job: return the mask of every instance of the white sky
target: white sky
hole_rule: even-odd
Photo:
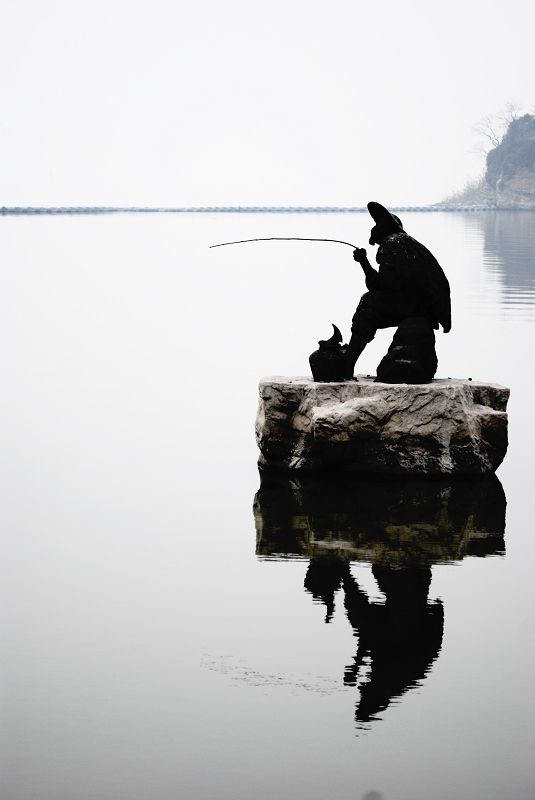
[[[535,107],[533,76],[535,5],[532,0],[513,0],[495,5],[477,0],[440,4],[420,1],[298,0],[223,0],[173,1],[97,0],[1,0],[0,55],[2,122],[0,129],[0,205],[195,205],[248,204],[363,205],[372,198],[387,204],[435,202],[483,169],[483,157],[472,152],[478,138],[471,129],[481,116],[500,110],[511,100],[527,112]]]

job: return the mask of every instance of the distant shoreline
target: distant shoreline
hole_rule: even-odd
[[[87,215],[131,213],[233,213],[260,214],[264,213],[279,214],[314,214],[367,213],[367,207],[358,207],[310,206],[304,207],[250,206],[165,207],[59,207],[5,206],[0,208],[0,215]],[[504,210],[531,210],[522,207],[516,208],[498,209],[494,206],[486,205],[462,205],[437,204],[418,206],[388,206],[391,211],[405,213],[426,212],[474,212]]]

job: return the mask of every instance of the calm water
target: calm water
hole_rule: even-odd
[[[358,495],[340,483],[326,487],[283,481],[259,484],[253,431],[258,377],[271,374],[306,374],[308,355],[336,322],[346,334],[364,283],[348,247],[324,244],[274,243],[208,250],[208,244],[251,236],[329,236],[365,245],[370,227],[366,215],[140,216],[1,219],[1,345],[1,662],[0,783],[2,800],[232,799],[351,800],[527,799],[535,796],[534,735],[535,605],[533,595],[533,335],[535,327],[535,213],[405,215],[405,228],[433,250],[451,279],[454,330],[438,337],[439,376],[472,377],[510,386],[510,449],[494,483],[484,486],[360,487]],[[381,332],[362,358],[359,371],[373,373],[393,333]],[[320,544],[335,537],[340,545],[327,559]]]

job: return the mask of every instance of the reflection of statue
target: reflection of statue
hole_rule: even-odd
[[[361,590],[350,571],[348,561],[330,556],[319,556],[310,560],[304,587],[327,605],[328,611],[326,621],[330,621],[334,608],[334,593],[342,585],[344,593],[344,603],[348,619],[359,641],[356,655],[352,664],[346,668],[344,679],[345,685],[357,685],[359,673],[366,661],[370,662],[369,680],[360,683],[360,697],[355,716],[358,722],[369,721],[388,706],[391,700],[400,696],[424,677],[441,649],[444,617],[442,603],[428,603],[428,594],[432,571],[428,568],[411,568],[397,569],[375,566],[371,569],[378,585],[385,596],[385,602],[371,602],[365,592]]]
[[[349,685],[359,684],[360,697],[356,712],[357,723],[370,720],[425,677],[441,649],[444,619],[442,603],[428,601],[432,565],[446,561],[457,561],[466,556],[503,553],[506,499],[497,476],[478,480],[447,483],[440,481],[345,481],[338,477],[318,479],[265,475],[255,499],[254,508],[257,536],[256,553],[263,558],[302,557],[310,559],[305,579],[305,589],[326,606],[326,622],[330,622],[334,613],[336,592],[343,591],[346,615],[358,639],[357,653],[352,664],[346,668],[344,682]],[[374,577],[385,598],[384,602],[372,602],[350,572],[350,561],[371,563]],[[369,664],[368,680],[362,674],[364,664]]]
[[[355,364],[367,343],[372,341],[378,328],[399,327],[388,353],[379,366],[377,378],[389,382],[426,382],[432,379],[437,366],[434,344],[434,330],[441,324],[446,333],[451,329],[450,293],[448,281],[434,256],[421,244],[404,232],[401,221],[378,203],[370,202],[367,207],[376,223],[371,232],[370,243],[380,245],[376,257],[380,270],[375,270],[368,261],[366,250],[358,248],[354,251],[354,258],[363,268],[368,292],[363,295],[353,318],[351,339],[347,349],[348,375],[352,375]]]

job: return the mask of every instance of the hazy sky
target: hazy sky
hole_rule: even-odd
[[[497,4],[476,0],[439,4],[426,1],[271,0],[268,4],[247,0],[150,1],[122,0],[3,0],[0,36],[2,118],[0,151],[2,186],[0,204],[61,205],[364,204],[372,198],[388,204],[435,202],[482,170],[483,158],[472,151],[478,140],[471,127],[483,115],[500,110],[510,100],[525,110],[534,109],[533,62],[534,7],[532,0],[515,0]]]

